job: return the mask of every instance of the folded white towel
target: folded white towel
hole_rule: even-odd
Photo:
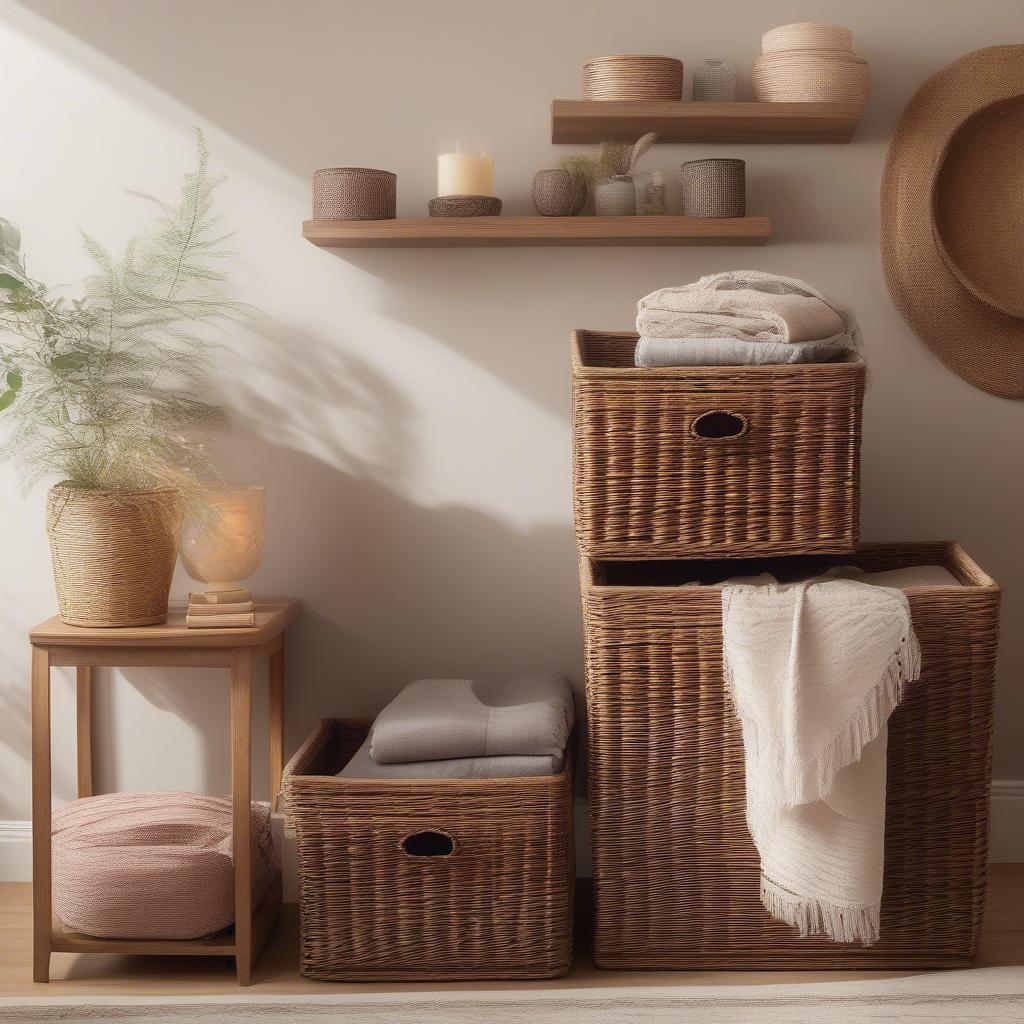
[[[638,304],[637,331],[642,336],[669,338],[702,337],[730,337],[753,341],[772,341],[785,344],[845,338],[848,347],[856,352],[859,348],[859,331],[852,311],[826,297],[811,285],[797,279],[755,271],[732,271],[708,276],[686,285],[661,289],[642,298]]]
[[[878,938],[882,888],[886,768],[886,721],[902,697],[904,686],[920,675],[920,650],[912,626],[908,600],[902,590],[829,576],[782,586],[765,573],[756,578],[728,583],[722,590],[724,672],[742,728],[745,755],[748,827],[761,858],[761,899],[769,914],[799,928],[802,935],[823,934],[838,942],[874,943]]]
[[[826,362],[850,350],[845,336],[827,340],[785,343],[772,341],[755,341],[729,337],[661,338],[640,336],[634,355],[634,363],[637,367],[648,368],[679,366],[714,366],[777,365]]]

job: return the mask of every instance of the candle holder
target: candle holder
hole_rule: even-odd
[[[490,140],[481,136],[467,136],[442,143],[437,158],[437,196],[494,196],[494,163],[493,146]]]
[[[428,215],[433,218],[444,217],[463,217],[496,216],[500,215],[502,207],[501,199],[491,196],[466,195],[437,196],[428,202]]]

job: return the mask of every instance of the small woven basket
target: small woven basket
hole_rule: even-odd
[[[502,207],[502,199],[491,196],[469,195],[447,195],[432,198],[428,203],[428,212],[430,217],[440,218],[447,217],[463,217],[496,216],[500,215]]]
[[[142,491],[112,491],[83,489],[64,483],[52,487],[48,494],[46,519],[60,618],[69,625],[96,627],[140,626],[164,622],[167,616],[169,592],[178,550],[182,515],[181,495],[171,487]]]
[[[352,167],[318,169],[313,175],[313,219],[334,220],[375,220],[394,219],[396,215],[397,176],[392,172],[379,169]]]
[[[287,812],[296,833],[300,896],[301,973],[320,980],[452,980],[556,977],[568,972],[572,959],[574,861],[572,744],[567,750],[561,774],[524,778],[407,780],[336,777],[366,738],[369,723],[332,719],[322,721],[285,767],[283,782]]]
[[[682,212],[684,216],[710,218],[735,218],[745,216],[746,208],[745,183],[745,161],[731,158],[712,158],[685,162],[681,167],[681,192]]]
[[[655,55],[620,55],[591,59],[583,66],[583,99],[600,101],[619,100],[644,101],[681,100],[683,95],[684,67],[682,62],[674,58]]]
[[[586,190],[565,169],[545,169],[537,172],[534,177],[532,187],[532,199],[537,213],[543,216],[574,216],[580,213],[586,201]]]

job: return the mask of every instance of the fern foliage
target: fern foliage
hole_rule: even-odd
[[[212,200],[220,180],[210,175],[208,150],[197,130],[197,165],[182,177],[180,197],[172,205],[144,195],[155,207],[154,221],[116,256],[84,233],[82,242],[94,266],[78,299],[59,296],[27,273],[16,229],[0,219],[0,432],[5,433],[3,457],[18,460],[26,487],[46,478],[59,478],[84,488],[131,490],[173,485],[188,498],[200,493],[204,482],[217,476],[208,448],[212,431],[226,420],[224,411],[210,399],[210,379],[217,348],[216,330],[256,314],[252,308],[230,299],[224,264],[229,236],[220,231]]]

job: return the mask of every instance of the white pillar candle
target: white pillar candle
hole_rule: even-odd
[[[458,195],[471,195],[492,196],[494,192],[494,157],[481,146],[465,147],[457,140],[451,151],[439,154],[437,162],[437,196]]]

